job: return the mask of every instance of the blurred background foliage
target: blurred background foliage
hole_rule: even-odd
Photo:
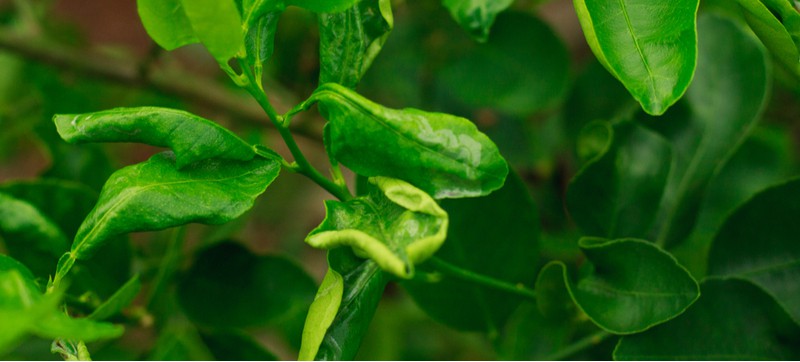
[[[495,141],[531,193],[538,208],[541,231],[539,265],[526,265],[534,273],[549,259],[576,260],[578,231],[565,210],[565,187],[583,162],[575,147],[581,130],[590,121],[619,119],[640,111],[628,92],[590,55],[570,0],[519,0],[498,18],[487,43],[477,43],[452,20],[439,1],[431,0],[393,1],[396,27],[357,91],[384,105],[446,112],[470,118]],[[146,159],[154,150],[141,145],[68,145],[58,137],[50,120],[54,113],[82,113],[112,108],[150,105],[185,109],[230,127],[249,141],[266,144],[286,154],[257,105],[228,81],[205,50],[195,44],[167,54],[150,41],[137,17],[135,0],[0,0],[0,183],[6,184],[39,178],[70,184],[71,196],[51,195],[42,202],[69,234],[74,232],[112,170]],[[94,359],[295,359],[305,313],[326,268],[324,253],[303,244],[304,236],[325,216],[321,201],[331,196],[301,176],[285,172],[251,211],[237,221],[221,226],[193,225],[175,230],[131,235],[131,243],[109,243],[119,250],[103,252],[105,262],[86,274],[96,276],[91,293],[73,293],[72,305],[94,306],[128,279],[131,271],[140,273],[145,286],[133,306],[116,318],[128,326],[123,338],[90,346]],[[390,283],[358,356],[362,359],[540,359],[598,329],[584,320],[569,324],[543,319],[529,303],[508,312],[507,323],[488,333],[460,332],[428,317],[399,286]],[[800,93],[793,84],[776,80],[762,122],[733,157],[718,180],[740,179],[735,185],[717,181],[706,200],[693,237],[699,244],[711,237],[731,204],[778,180],[797,173],[800,138]],[[281,17],[265,86],[281,113],[314,91],[319,74],[316,17],[292,7]],[[325,163],[321,140],[322,119],[305,114],[296,121],[295,130],[312,163]],[[55,359],[46,341],[32,338],[5,358],[18,359]],[[585,359],[608,359],[615,343],[610,340],[580,353],[561,357]],[[28,265],[43,279],[55,268],[55,255],[38,265]],[[703,260],[686,267],[703,276]],[[0,252],[9,248],[0,242]]]

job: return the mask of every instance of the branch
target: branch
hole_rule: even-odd
[[[13,53],[26,59],[50,65],[57,68],[77,72],[89,77],[138,88],[154,90],[177,97],[189,102],[206,105],[223,111],[249,123],[272,127],[259,105],[244,93],[237,93],[215,81],[189,73],[155,68],[148,72],[143,72],[138,63],[127,60],[114,58],[69,47],[40,38],[30,38],[5,30],[0,30],[0,48]],[[293,127],[292,131],[296,134],[314,140],[321,140],[321,133],[306,127]],[[293,97],[284,92],[277,92],[270,96],[288,109],[295,103]]]

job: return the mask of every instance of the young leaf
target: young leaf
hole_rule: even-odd
[[[800,245],[796,240],[800,227],[795,220],[800,211],[800,180],[795,180],[770,188],[758,194],[741,206],[729,216],[714,239],[709,255],[709,275],[726,276],[733,276],[748,280],[766,291],[796,322],[800,324]]]
[[[695,20],[700,0],[679,0],[668,3],[646,0],[574,0],[574,5],[588,43],[596,56],[616,78],[620,80],[648,114],[661,115],[684,94],[693,77],[697,58],[697,32]]]
[[[595,122],[586,126],[583,134],[603,135],[605,143],[601,152],[586,164],[570,182],[566,198],[568,208],[572,217],[585,234],[610,238],[627,237],[644,237],[650,229],[657,214],[658,208],[669,174],[672,156],[670,146],[663,138],[651,131],[632,123],[624,123],[613,127],[606,122]]]
[[[308,335],[304,332],[300,360],[350,360],[354,359],[375,312],[389,278],[374,261],[361,259],[347,248],[339,248],[328,251],[329,274],[325,276],[329,284],[323,283],[306,322],[307,327],[313,321],[320,321]],[[334,318],[330,313],[336,309]],[[324,332],[324,337],[320,337]]]
[[[614,360],[792,360],[800,358],[800,352],[796,342],[800,337],[800,330],[771,298],[758,288],[747,282],[735,279],[708,279],[701,284],[702,295],[698,301],[682,315],[669,322],[642,333],[623,337],[614,351]]]
[[[109,142],[137,142],[155,146],[172,148],[176,156],[178,168],[182,168],[193,162],[214,158],[247,161],[255,156],[254,148],[226,129],[211,121],[186,112],[167,108],[147,107],[138,108],[121,108],[92,113],[73,115],[56,115],[53,119],[62,138],[70,143]]]
[[[120,312],[126,307],[131,304],[141,289],[142,286],[138,274],[136,274],[108,299],[105,301],[90,314],[87,318],[94,320],[104,320],[109,318]]]
[[[364,0],[355,4],[343,12],[333,13],[323,13],[318,15],[320,34],[320,84],[334,82],[349,88],[354,89],[380,51],[393,27],[393,17],[390,0]]]
[[[571,282],[564,264],[558,263],[563,269],[565,281],[573,299],[580,309],[599,327],[616,334],[627,334],[638,333],[674,318],[684,312],[700,295],[699,287],[692,277],[671,255],[646,241],[635,239],[625,239],[609,240],[594,238],[583,238],[578,243],[590,263],[589,272],[581,277],[575,282]]]
[[[520,117],[526,117],[537,111],[553,105],[563,97],[568,85],[570,61],[568,51],[562,42],[548,25],[537,17],[521,12],[507,12],[500,15],[487,42],[460,56],[437,73],[437,85],[447,97],[452,97],[468,109],[474,110],[489,108],[508,114]]]
[[[283,323],[291,323],[293,318],[303,319],[312,300],[316,284],[301,268],[286,259],[273,256],[258,256],[251,253],[238,243],[226,242],[203,250],[189,270],[179,279],[177,290],[178,301],[188,317],[198,325],[221,329],[256,327],[278,322]],[[213,295],[224,296],[224,298],[208,298]]]
[[[139,15],[148,34],[155,42],[166,50],[170,51],[185,45],[199,42],[184,11],[182,1],[180,0],[137,0],[137,6]]]
[[[330,121],[331,133],[331,148],[337,160],[359,174],[367,176],[385,176],[403,179],[437,198],[454,198],[486,195],[502,186],[508,172],[508,167],[494,143],[468,120],[447,114],[425,112],[414,109],[397,110],[385,108],[340,85],[329,83],[319,87],[312,98],[319,102],[321,111],[325,118]]]
[[[341,246],[350,246],[360,256],[372,259],[385,271],[403,278],[412,278],[414,271],[414,266],[434,254],[445,240],[448,224],[448,216],[429,195],[403,181],[382,177],[373,177],[368,180],[375,187],[369,194],[346,202],[326,201],[326,217],[320,225],[309,233],[305,241],[314,247],[329,249]]]
[[[111,237],[137,231],[160,230],[193,222],[212,224],[221,224],[236,218],[252,207],[254,201],[279,174],[280,164],[275,160],[255,159],[245,162],[224,161],[213,159],[196,162],[179,171],[176,167],[174,153],[164,152],[151,157],[148,161],[122,169],[113,174],[104,187],[96,206],[86,218],[77,233],[70,252],[60,259],[56,280],[63,278],[75,260],[88,258]]]
[[[787,27],[793,25],[796,37],[800,31],[800,15],[787,0],[778,0],[765,2],[758,0],[737,0],[743,11],[744,17],[750,27],[783,67],[796,76],[800,76],[800,53],[798,49],[798,39],[794,38]],[[782,4],[785,6],[774,6],[783,19],[783,24],[773,13],[767,5],[778,5]]]
[[[764,49],[754,38],[743,31],[737,24],[716,16],[704,15],[698,21],[700,50],[697,75],[687,93],[685,104],[680,104],[661,118],[652,117],[643,120],[643,124],[661,134],[672,144],[673,164],[661,204],[651,239],[669,247],[685,240],[695,223],[705,189],[717,171],[736,150],[737,146],[746,138],[759,117],[766,101],[770,74]]]
[[[244,49],[244,38],[242,32],[242,19],[234,0],[180,0],[191,27],[197,37],[219,63],[224,64]]]
[[[523,181],[513,173],[504,186],[487,197],[444,201],[442,207],[448,212],[450,219],[450,229],[447,240],[436,255],[440,259],[464,269],[513,284],[531,284],[536,276],[535,262],[539,257],[539,220],[536,206]],[[503,325],[510,314],[521,303],[523,299],[503,291],[481,286],[437,272],[433,266],[422,264],[419,268],[421,272],[434,273],[434,281],[410,280],[402,284],[419,306],[434,319],[458,329],[492,332]]]
[[[448,9],[453,19],[475,39],[480,42],[484,42],[488,39],[489,33],[497,15],[512,4],[514,0],[442,0],[443,5]]]

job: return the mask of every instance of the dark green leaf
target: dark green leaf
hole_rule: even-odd
[[[478,41],[483,42],[487,40],[491,28],[497,15],[512,4],[514,0],[443,0],[442,3],[449,11],[451,15],[462,28],[469,32],[472,37]]]
[[[173,50],[185,45],[199,42],[184,11],[181,0],[137,0],[138,13],[147,32],[152,39],[159,45],[167,50]]]
[[[627,237],[644,237],[650,229],[655,219],[660,201],[669,175],[672,156],[670,146],[663,138],[651,131],[632,123],[624,123],[613,127],[604,121],[588,124],[583,133],[605,135],[605,144],[601,153],[588,162],[571,181],[567,193],[567,205],[572,217],[585,234],[610,238]],[[600,137],[590,137],[594,141]]]
[[[316,13],[330,13],[343,11],[349,8],[353,5],[362,0],[284,0],[287,5],[291,5],[301,7]]]
[[[329,271],[311,308],[303,334],[303,344],[299,355],[299,360],[350,360],[354,359],[375,312],[389,278],[374,261],[361,259],[347,248],[339,248],[328,251]]]
[[[331,147],[335,157],[341,162],[357,173],[366,176],[387,176],[403,179],[437,198],[453,198],[485,195],[501,187],[508,172],[508,166],[491,140],[477,129],[475,125],[466,119],[446,114],[425,112],[414,109],[397,110],[385,108],[366,99],[351,90],[329,82],[319,88],[313,98],[319,102],[322,113],[331,123]]]
[[[157,361],[208,361],[213,360],[214,356],[205,344],[196,328],[190,322],[183,320],[171,320],[165,328],[161,328],[158,340],[156,341],[152,351],[148,357],[148,360]]]
[[[333,13],[323,13],[318,15],[320,34],[320,84],[332,82],[354,89],[381,49],[393,27],[393,18],[390,0],[364,0],[355,4],[343,12]]]
[[[257,20],[266,14],[273,12],[282,12],[286,6],[291,5],[301,7],[316,13],[332,13],[344,11],[352,6],[362,0],[242,0],[242,5],[245,24],[250,29]]]
[[[233,332],[216,332],[212,333],[202,333],[201,338],[217,361],[279,361],[277,357],[262,346],[255,340],[246,334]]]
[[[237,55],[244,47],[244,38],[242,28],[242,19],[234,0],[180,0],[187,18],[196,36],[220,64],[226,64],[229,59]]]
[[[487,44],[480,45],[472,51],[460,56],[438,73],[437,80],[445,95],[454,97],[462,104],[472,109],[491,108],[511,115],[523,117],[554,104],[562,98],[567,88],[569,77],[569,55],[566,48],[546,23],[533,16],[519,12],[509,12],[500,15]],[[540,50],[547,49],[546,53]]]
[[[105,301],[88,316],[89,319],[98,320],[104,320],[115,315],[131,304],[141,289],[141,283],[137,274],[126,283],[108,299]]]
[[[697,75],[687,93],[686,103],[674,108],[663,117],[645,119],[643,124],[661,134],[671,142],[674,160],[669,180],[660,206],[654,234],[650,239],[669,246],[683,242],[694,226],[706,187],[716,172],[735,151],[737,147],[747,136],[760,115],[766,99],[770,76],[763,47],[733,22],[710,15],[703,15],[698,21],[700,50]]]
[[[403,278],[411,278],[414,273],[414,266],[434,254],[445,240],[448,226],[448,215],[429,195],[403,181],[382,177],[372,177],[368,182],[374,186],[367,195],[343,202],[335,201],[326,201],[326,217],[320,225],[309,233],[305,241],[316,248],[331,249],[342,246],[350,246],[359,256],[372,259],[385,271]]]
[[[667,3],[644,0],[575,0],[574,4],[586,38],[595,55],[615,77],[621,81],[646,112],[655,115],[662,114],[683,95],[692,80],[697,58],[697,31],[695,21],[699,0],[678,0]]]
[[[261,17],[255,20],[254,24],[248,27],[247,35],[245,41],[248,62],[253,66],[260,67],[273,55],[275,36],[279,19],[282,13],[281,11],[274,11],[265,14]]]
[[[737,209],[725,222],[714,239],[709,255],[709,275],[728,276],[736,276],[750,281],[762,288],[778,302],[796,322],[800,324],[800,244],[797,239],[800,229],[796,219],[800,212],[800,180],[795,180],[768,189],[758,194]]]
[[[582,238],[579,243],[590,264],[577,282],[567,281],[572,298],[583,312],[598,326],[612,333],[621,334],[638,333],[674,318],[684,312],[699,296],[699,287],[690,274],[670,255],[649,242],[636,239],[607,240],[595,238]],[[565,265],[558,263],[563,267],[565,280],[569,280]]]
[[[543,267],[537,277],[534,290],[536,291],[536,305],[541,316],[549,320],[557,319],[563,321],[569,316],[576,313],[575,306],[565,284],[563,268],[560,262],[550,262]]]
[[[226,242],[202,251],[188,272],[179,279],[177,292],[178,301],[188,316],[197,324],[215,328],[239,328],[261,326],[278,322],[285,323],[295,316],[303,318],[312,300],[315,288],[313,280],[298,266],[283,258],[272,256],[259,256],[252,254],[238,243]],[[208,296],[225,296],[218,298]]]
[[[450,216],[450,229],[447,241],[435,256],[461,268],[514,284],[531,284],[536,276],[535,264],[538,259],[539,241],[539,221],[536,207],[521,179],[513,174],[507,181],[505,186],[487,197],[457,200],[446,200],[442,205]],[[421,272],[432,273],[434,281],[412,280],[403,283],[404,288],[409,292],[419,306],[435,319],[453,327],[466,330],[495,331],[503,325],[505,321],[522,300],[505,292],[480,286],[445,275],[441,275],[431,266],[423,264],[419,268]]]
[[[155,146],[171,148],[176,155],[178,168],[182,168],[192,162],[214,158],[247,161],[255,156],[254,148],[226,129],[213,122],[183,111],[164,108],[148,107],[139,108],[122,108],[92,113],[76,115],[55,115],[54,121],[62,138],[70,143],[109,142],[137,142]]]
[[[795,32],[795,36],[800,35],[800,17],[789,1],[783,0],[762,1],[756,0],[737,0],[743,11],[744,17],[751,28],[775,57],[777,61],[791,73],[800,77],[800,54],[798,50],[798,39],[794,38],[787,27],[791,25]],[[782,16],[783,24],[770,10],[769,5]],[[782,4],[784,6],[773,6]]]
[[[34,258],[44,254],[50,257],[58,257],[68,246],[68,241],[57,225],[35,207],[29,203],[11,196],[0,191],[0,236],[5,242],[6,246],[12,254],[28,255]],[[25,253],[34,248],[37,253]]]
[[[800,337],[800,329],[790,322],[789,318],[772,299],[756,287],[747,282],[734,279],[725,280],[711,279],[702,283],[702,297],[685,313],[672,321],[656,327],[644,333],[624,337],[620,341],[614,353],[614,358],[618,360],[794,360],[800,358],[800,351],[796,342]]]
[[[279,174],[280,164],[275,160],[255,159],[246,162],[222,161],[217,159],[198,161],[180,171],[176,169],[174,153],[164,152],[151,157],[148,161],[117,171],[107,182],[96,206],[86,218],[77,233],[70,252],[59,261],[56,280],[62,279],[75,260],[89,258],[96,249],[113,236],[139,231],[160,230],[193,222],[212,224],[221,224],[237,218],[252,207],[254,201]]]

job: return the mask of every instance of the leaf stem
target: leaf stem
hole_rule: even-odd
[[[464,269],[449,263],[437,257],[431,257],[428,261],[439,271],[444,274],[466,281],[476,283],[488,287],[503,291],[530,299],[536,299],[535,291],[520,284],[514,284],[500,280]]]
[[[572,356],[586,349],[597,345],[607,338],[613,335],[605,331],[600,331],[579,340],[561,350],[560,350],[542,359],[551,361],[556,360],[563,360]]]

